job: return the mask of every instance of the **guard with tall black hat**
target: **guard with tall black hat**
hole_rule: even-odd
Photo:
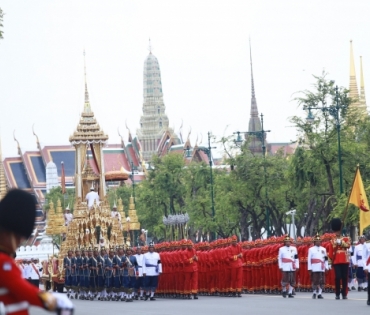
[[[0,201],[0,309],[5,310],[5,314],[28,314],[29,305],[42,307],[50,311],[55,311],[58,309],[69,309],[73,314],[73,305],[69,299],[62,294],[43,292],[22,278],[21,272],[14,260],[16,251],[22,242],[29,238],[33,230],[36,213],[36,205],[35,198],[27,192],[18,189],[14,189],[9,191],[5,197]]]
[[[335,234],[330,243],[329,250],[329,263],[333,266],[335,273],[335,292],[336,296],[335,299],[340,300],[340,294],[342,294],[342,299],[347,299],[348,285],[348,277],[349,259],[349,255],[350,255],[348,251],[351,245],[351,241],[350,237],[344,236],[341,235],[342,225],[342,221],[338,218],[333,218],[331,222],[331,228]]]

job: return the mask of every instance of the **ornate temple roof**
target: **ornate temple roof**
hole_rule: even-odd
[[[92,143],[104,143],[108,140],[108,136],[100,129],[100,125],[97,122],[91,109],[88,90],[87,86],[86,73],[86,63],[85,65],[85,97],[84,108],[77,128],[74,133],[70,136],[69,140],[73,145],[81,143],[91,144]]]

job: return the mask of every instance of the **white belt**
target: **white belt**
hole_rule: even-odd
[[[4,288],[0,288],[0,296],[5,295],[9,293],[8,289]]]
[[[24,310],[28,310],[29,306],[29,303],[25,301],[21,302],[7,305],[5,306],[5,310],[6,314],[10,313],[17,312]]]

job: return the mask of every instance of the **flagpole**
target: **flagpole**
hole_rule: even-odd
[[[359,164],[357,164],[355,175],[352,183],[350,195],[349,193],[348,197],[346,207],[342,220],[343,223],[342,224],[344,227],[345,220],[348,212],[348,208],[349,202],[353,188],[355,180],[357,176],[359,169]]]

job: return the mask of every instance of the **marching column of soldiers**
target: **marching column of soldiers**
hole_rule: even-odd
[[[261,240],[238,242],[236,236],[225,239],[219,239],[210,243],[206,242],[194,244],[189,240],[168,242],[125,250],[123,247],[106,249],[77,249],[74,256],[70,250],[64,260],[65,276],[65,284],[70,298],[90,300],[111,301],[155,300],[155,297],[189,299],[198,299],[198,295],[204,295],[230,297],[241,297],[243,293],[280,294],[284,297],[293,298],[296,291],[313,292],[313,298],[323,299],[323,292],[334,292],[336,287],[334,269],[336,269],[334,252],[339,241],[343,241],[333,234],[328,233],[321,236],[298,238],[295,242],[288,235]],[[344,299],[347,291],[342,289]]]

